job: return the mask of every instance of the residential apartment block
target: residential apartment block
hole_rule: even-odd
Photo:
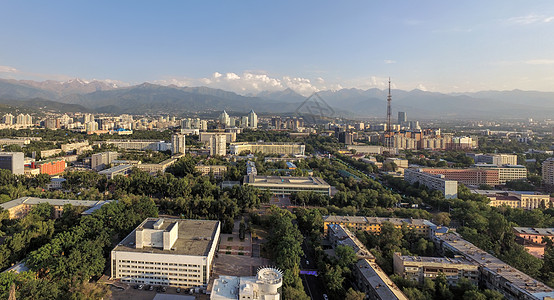
[[[305,149],[305,145],[297,143],[256,143],[242,142],[240,143],[231,143],[230,148],[230,152],[234,155],[238,155],[242,152],[259,153],[271,154],[292,155],[304,155]]]
[[[554,298],[554,289],[548,286],[500,260],[494,256],[465,240],[459,235],[455,233],[449,233],[441,235],[435,235],[434,239],[439,251],[445,252],[449,252],[463,256],[466,260],[479,265],[480,277],[480,284],[486,288],[498,291],[504,295],[509,300],[544,300]]]
[[[477,286],[479,282],[479,272],[478,265],[467,260],[462,257],[451,258],[443,257],[404,256],[399,253],[394,253],[393,258],[394,273],[402,276],[403,278],[412,280],[421,284],[423,284],[425,277],[434,280],[439,274],[443,274],[446,276],[447,280],[450,285],[456,285],[461,278],[465,278]]]
[[[445,198],[450,199],[457,197],[457,181],[445,179],[447,178],[444,175],[440,174],[435,175],[423,172],[422,169],[409,169],[411,168],[405,170],[404,176],[404,180],[411,184],[418,183],[432,190],[438,190],[444,194]]]
[[[210,174],[211,173],[213,174],[215,178],[223,178],[227,171],[227,166],[223,165],[197,165],[196,167],[195,165],[195,170],[199,172],[202,176],[206,176]]]
[[[423,235],[429,235],[432,227],[437,227],[431,222],[424,219],[400,218],[371,217],[355,216],[331,216],[323,216],[324,226],[324,233],[328,234],[328,226],[333,224],[340,225],[357,230],[355,231],[361,230],[372,233],[380,233],[382,224],[386,222],[392,223],[397,228],[401,228],[404,226],[415,231],[417,233]]]

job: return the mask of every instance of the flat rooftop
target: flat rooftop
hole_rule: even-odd
[[[216,233],[219,225],[219,221],[213,220],[197,220],[183,219],[163,218],[164,221],[159,230],[163,230],[170,229],[170,226],[178,225],[178,237],[173,245],[172,250],[164,250],[160,248],[151,247],[135,248],[136,242],[136,231],[143,229],[154,229],[154,224],[161,218],[147,218],[115,247],[113,251],[145,253],[184,255],[197,256],[207,256],[214,242],[217,238]]]
[[[12,208],[23,204],[30,205],[37,205],[43,203],[47,203],[53,206],[62,206],[66,204],[70,204],[74,206],[78,206],[93,207],[100,204],[107,204],[104,202],[111,202],[115,200],[105,200],[107,201],[99,200],[82,200],[60,199],[50,199],[31,197],[22,197],[17,199],[1,204],[0,205],[5,211]]]
[[[309,186],[316,186],[321,187],[328,188],[331,186],[325,182],[322,178],[318,177],[301,177],[279,176],[254,176],[254,180],[252,182],[246,175],[245,178],[248,184],[261,185],[286,185]]]
[[[413,256],[399,256],[401,260],[407,263],[411,262],[416,263],[423,263],[432,264],[434,263],[439,264],[462,265],[472,265],[477,267],[478,265],[465,259],[461,257],[452,258],[444,257],[433,257]]]
[[[475,262],[492,273],[504,278],[517,288],[530,294],[543,293],[547,293],[552,297],[554,297],[554,289],[511,266],[485,251],[475,246],[471,243],[463,239],[459,235],[452,233],[448,233],[437,237],[452,248],[455,249],[469,260]]]
[[[408,299],[392,281],[385,273],[376,263],[368,261],[367,259],[362,259],[357,262],[356,265],[357,268],[365,279],[372,287],[376,292],[380,299]]]
[[[125,170],[133,167],[132,166],[132,165],[123,164],[121,165],[115,166],[105,170],[98,172],[98,174],[109,174]]]
[[[352,216],[323,216],[324,222],[335,223],[347,223],[370,224],[379,224],[384,222],[388,222],[392,223],[396,225],[402,225],[403,223],[420,226],[436,226],[431,222],[424,219],[398,218],[380,217],[374,217]]]
[[[521,234],[543,235],[550,236],[554,236],[554,228],[542,228],[522,227],[514,227],[513,229],[517,232]]]

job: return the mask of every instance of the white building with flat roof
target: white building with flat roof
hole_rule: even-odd
[[[444,194],[445,198],[450,199],[457,197],[457,181],[451,180],[447,180],[444,175],[440,175],[429,174],[424,172],[420,169],[406,169],[404,173],[404,180],[411,184],[417,182],[421,185],[423,185],[432,190],[438,190]]]
[[[147,218],[111,251],[111,279],[119,279],[123,282],[132,283],[179,287],[206,287],[210,278],[212,263],[219,240],[220,232],[220,222],[213,220],[195,220],[164,218]]]
[[[241,300],[245,299],[252,300],[280,300],[280,293],[279,289],[282,285],[282,280],[283,276],[281,271],[277,269],[269,267],[263,267],[258,270],[256,276],[247,277],[221,276],[217,279],[215,279],[211,293],[210,300]]]

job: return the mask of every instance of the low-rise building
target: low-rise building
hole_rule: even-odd
[[[291,155],[304,155],[305,151],[305,145],[297,143],[256,143],[242,142],[240,143],[231,143],[230,147],[230,151],[232,155],[238,155],[243,152],[258,153],[270,154]]]
[[[509,265],[487,252],[477,247],[468,241],[464,240],[459,234],[453,233],[446,233],[448,234],[435,235],[434,239],[437,246],[438,250],[444,253],[448,252],[460,255],[471,262],[479,265],[480,275],[480,284],[486,288],[498,291],[504,295],[509,300],[523,299],[526,300],[544,300],[554,298],[554,289]]]
[[[451,258],[443,257],[402,256],[401,253],[394,253],[393,258],[394,273],[402,276],[403,278],[412,280],[422,284],[425,278],[428,278],[434,280],[439,274],[443,274],[446,276],[447,280],[450,285],[456,285],[461,278],[465,278],[475,285],[478,285],[479,281],[479,274],[478,265],[467,260],[462,257]]]
[[[347,226],[332,224],[328,226],[327,237],[333,249],[340,245],[349,247],[353,249],[358,259],[367,259],[371,261],[375,261],[375,257],[367,249],[350,230],[345,227]]]
[[[202,176],[206,176],[210,174],[211,173],[213,174],[215,178],[223,178],[225,175],[227,171],[227,166],[223,165],[197,165],[196,167],[195,165],[195,170],[199,172]]]
[[[31,168],[34,169],[39,169],[41,174],[55,175],[64,172],[66,167],[67,167],[67,162],[62,158],[58,159],[53,159],[35,162],[31,162]]]
[[[157,164],[148,164],[150,163],[140,164],[136,165],[136,167],[151,174],[155,174],[159,172],[163,173],[167,170],[166,169],[173,165],[177,160],[177,158],[172,158],[165,160]]]
[[[508,191],[492,190],[494,191],[486,190],[472,190],[472,192],[486,196],[490,200],[489,205],[495,207],[504,206],[508,206],[512,208],[522,208],[527,210],[531,210],[541,208],[545,208],[554,207],[554,199],[547,194],[538,194],[534,192]]]
[[[256,276],[247,277],[221,276],[217,279],[215,279],[209,300],[241,300],[245,299],[252,300],[280,300],[280,294],[279,289],[282,285],[282,280],[283,276],[281,271],[274,268],[265,267],[258,269]]]
[[[516,242],[517,242],[525,247],[529,253],[539,258],[543,258],[546,245],[545,237],[554,241],[554,228],[542,228],[520,227],[514,227],[513,230],[516,237]]]
[[[439,175],[435,175],[423,172],[421,169],[406,169],[404,175],[404,180],[411,184],[418,183],[432,190],[438,190],[444,194],[445,198],[450,199],[457,197],[457,181],[451,180],[446,179],[444,175],[440,174]]]
[[[220,222],[211,220],[194,220],[163,218],[147,218],[111,251],[111,279],[117,279],[129,283],[145,284],[180,287],[196,287],[205,288],[209,282],[212,271],[212,263],[219,240],[220,232]]]
[[[361,259],[356,264],[353,270],[353,273],[356,280],[356,284],[366,295],[367,299],[392,300],[409,300],[377,264],[367,259]]]
[[[325,182],[322,178],[316,177],[302,177],[280,176],[258,176],[250,174],[244,177],[244,183],[263,190],[268,190],[275,195],[290,195],[294,192],[311,191],[329,196],[331,196],[331,186]]]
[[[500,184],[505,184],[510,181],[523,180],[527,179],[527,170],[525,166],[519,165],[503,165],[499,166],[492,164],[476,164],[475,166],[480,169],[494,170],[498,170],[499,175],[498,179]]]
[[[110,180],[114,178],[119,175],[125,176],[129,175],[132,171],[133,166],[129,165],[119,165],[114,167],[100,171],[100,172],[97,173],[101,175],[106,175],[107,179]]]
[[[429,235],[433,227],[437,226],[430,221],[423,219],[401,218],[373,217],[353,216],[331,216],[323,216],[324,228],[324,233],[327,234],[329,226],[333,224],[340,225],[356,230],[356,231],[360,230],[372,233],[380,233],[383,223],[388,222],[393,224],[397,228],[401,228],[405,226],[409,229],[413,230],[417,233],[423,235]]]
[[[53,216],[55,218],[59,218],[62,214],[64,205],[70,204],[74,206],[92,207],[103,204],[112,202],[113,200],[98,201],[94,200],[90,201],[86,200],[55,199],[47,199],[32,197],[23,197],[1,204],[0,205],[1,208],[9,212],[9,219],[17,219],[25,217],[29,213],[33,207],[42,203],[47,203],[54,207]]]

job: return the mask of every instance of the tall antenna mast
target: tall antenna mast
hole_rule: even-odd
[[[391,153],[393,144],[392,141],[392,135],[391,114],[391,103],[392,99],[391,94],[391,83],[390,78],[389,76],[388,86],[387,107],[387,122],[386,135],[387,137],[385,141],[386,141],[386,147],[390,154]]]

